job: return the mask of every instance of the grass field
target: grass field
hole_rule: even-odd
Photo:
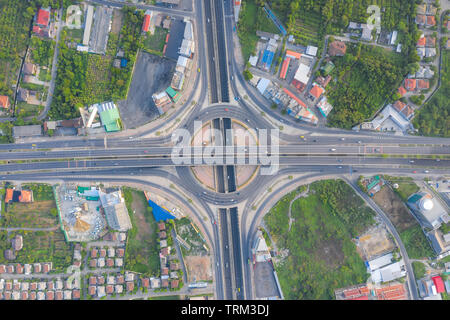
[[[168,32],[166,29],[159,27],[155,27],[155,32],[152,36],[149,32],[143,41],[144,45],[144,48],[150,53],[162,53],[164,48],[165,42],[166,37]]]
[[[45,201],[27,203],[16,203],[8,204],[5,216],[0,219],[0,226],[7,227],[44,228],[53,227],[58,225],[56,206],[53,200]]]
[[[112,63],[112,57],[105,55],[90,54],[88,57],[87,71],[86,88],[83,93],[83,99],[85,104],[89,105],[100,102],[105,101],[110,99],[110,80],[111,78],[110,71]]]
[[[422,230],[418,224],[414,225],[416,226],[411,227],[404,231],[400,232],[400,236],[408,254],[409,258],[414,259],[419,259],[431,257],[435,255],[435,254],[425,235]]]
[[[286,258],[275,266],[284,295],[286,299],[312,299],[317,300],[334,299],[334,289],[366,281],[368,276],[364,263],[358,254],[352,238],[363,231],[374,222],[373,218],[374,214],[344,181],[336,180],[327,180],[311,184],[309,195],[299,198],[293,202],[291,215],[293,222],[289,230],[288,208],[290,203],[299,192],[295,191],[287,195],[274,206],[265,217],[265,222],[279,250],[287,249],[289,253]]]
[[[395,177],[384,175],[384,179],[391,182],[392,183],[397,183],[399,187],[397,188],[399,189],[393,189],[405,203],[409,197],[413,194],[419,191],[419,188],[412,178],[408,177]]]
[[[126,204],[131,220],[133,227],[129,231],[125,259],[125,269],[131,271],[139,272],[146,275],[159,276],[160,271],[159,252],[157,238],[157,224],[152,214],[151,208],[149,207],[143,192],[135,189],[124,187],[123,191]]]
[[[447,102],[450,101],[450,50],[442,50],[443,57],[442,78],[440,89],[435,94],[432,99],[423,106],[416,115],[413,122],[414,123],[414,127],[418,129],[421,135],[434,136],[450,137],[450,103]]]
[[[44,106],[40,105],[34,105],[28,104],[25,102],[18,102],[16,106],[16,115],[23,117],[35,116],[39,115],[44,108]]]
[[[238,26],[238,34],[240,41],[244,61],[248,61],[249,57],[254,53],[258,39],[255,31],[262,31],[279,34],[279,30],[271,20],[267,16],[262,8],[257,6],[254,0],[244,0],[242,3]]]

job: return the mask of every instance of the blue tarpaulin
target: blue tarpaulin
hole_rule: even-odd
[[[149,206],[152,207],[153,211],[152,210],[155,219],[157,222],[169,220],[167,219],[175,219],[175,218],[170,212],[163,208],[158,205],[152,201],[150,200],[148,200]]]

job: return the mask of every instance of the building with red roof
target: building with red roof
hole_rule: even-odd
[[[402,98],[407,92],[407,91],[402,85],[400,88],[399,86],[398,92]]]
[[[306,88],[306,85],[301,82],[298,80],[297,79],[293,79],[292,83],[291,81],[292,86],[294,86],[299,92],[303,92]]]
[[[441,293],[445,292],[444,282],[440,276],[436,276],[431,278],[436,288],[437,293]]]
[[[435,16],[429,16],[431,15],[427,16],[426,21],[426,25],[429,26],[434,26],[436,25],[436,21]]]
[[[73,299],[80,299],[80,290],[78,289],[76,289],[72,291],[72,295]]]
[[[50,15],[50,9],[44,9],[40,8],[38,11],[36,20],[36,24],[43,27],[48,27],[49,23]]]
[[[417,81],[417,88],[421,90],[429,89],[430,85],[429,80],[425,80],[421,79]]]
[[[416,80],[414,79],[405,79],[405,85],[404,85],[406,89],[406,90],[410,91],[414,91],[416,87]]]
[[[0,107],[5,109],[9,109],[10,106],[9,97],[4,95],[0,95]]]
[[[425,37],[421,37],[421,39],[420,37],[417,43],[417,46],[420,47],[425,47],[426,43],[426,39]]]
[[[314,85],[312,89],[309,91],[310,95],[316,99],[320,98],[324,91],[324,89],[317,85]]]
[[[142,28],[142,32],[147,32],[149,31],[151,16],[148,14],[147,13],[144,17],[144,19]]]
[[[286,77],[289,65],[291,59],[290,57],[286,57],[283,63],[280,74],[280,78],[282,79],[286,79]]]
[[[306,104],[297,97],[291,92],[287,89],[285,88],[283,88],[284,93],[285,93],[291,98],[295,100],[300,106],[305,107],[306,107]]]

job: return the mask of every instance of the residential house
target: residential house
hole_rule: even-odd
[[[347,48],[345,42],[336,40],[330,44],[328,52],[330,56],[341,56],[345,55]]]
[[[430,88],[430,85],[429,80],[427,80],[419,79],[417,82],[417,89],[420,90],[425,90]]]
[[[407,91],[414,91],[416,88],[416,80],[414,79],[407,79],[409,78],[405,79],[405,83],[404,87],[405,87]]]
[[[4,95],[0,95],[0,108],[9,109],[10,105],[9,97]]]

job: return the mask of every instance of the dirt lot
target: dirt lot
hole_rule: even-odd
[[[381,227],[374,227],[367,231],[367,232],[360,236],[359,241],[357,248],[358,252],[364,260],[370,260],[384,253],[389,252],[393,250],[395,246],[388,233],[386,229]]]
[[[387,214],[394,225],[400,232],[403,231],[416,224],[416,220],[414,218],[409,212],[405,205],[397,195],[387,186],[383,186],[379,192],[374,195],[373,199],[382,210]]]
[[[188,276],[187,280],[189,283],[197,281],[203,281],[212,280],[211,260],[209,256],[185,256],[184,259],[186,265]]]
[[[140,52],[136,64],[127,100],[118,102],[122,121],[126,129],[136,128],[145,124],[153,120],[159,116],[159,112],[152,99],[152,95],[157,92],[164,90],[170,85],[176,63],[167,59],[152,55],[145,52]]]
[[[121,10],[115,9],[114,9],[112,25],[111,29],[111,33],[117,34],[117,36],[120,32],[122,25],[122,20],[123,14]]]
[[[269,297],[278,296],[278,291],[272,267],[269,262],[264,262],[260,263],[256,263],[254,270],[254,275],[256,295],[257,298],[265,298]]]

